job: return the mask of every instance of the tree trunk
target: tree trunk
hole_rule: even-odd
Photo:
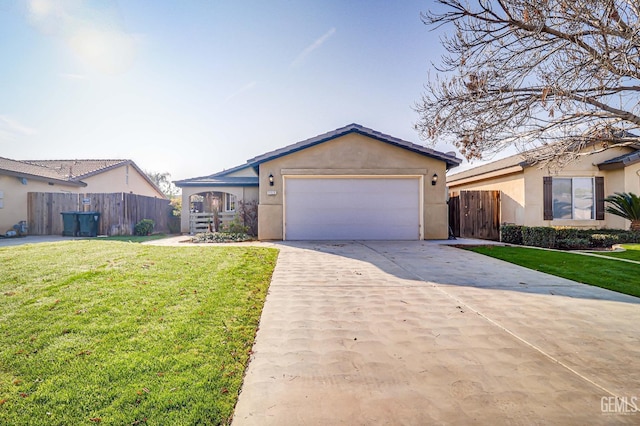
[[[631,225],[630,229],[633,231],[635,231],[640,232],[640,220],[636,219],[638,220],[633,220],[631,221]]]

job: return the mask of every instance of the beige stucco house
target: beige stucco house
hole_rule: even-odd
[[[258,202],[258,237],[262,240],[399,240],[444,239],[448,238],[448,219],[444,178],[448,170],[460,164],[461,160],[450,153],[443,153],[390,136],[356,124],[352,124],[338,129],[250,159],[245,165],[208,176],[174,182],[183,190],[182,232],[194,232],[193,216],[218,209],[221,214],[234,215],[240,202]]]
[[[618,147],[599,152],[593,146],[591,154],[587,148],[585,155],[560,170],[552,171],[547,168],[528,164],[523,155],[515,155],[468,170],[447,176],[447,184],[451,195],[456,195],[462,191],[500,191],[500,222],[528,226],[555,226],[589,228],[628,228],[629,222],[619,217],[605,213],[604,198],[616,192],[632,192],[640,195],[640,150],[632,147]]]
[[[18,161],[0,157],[0,234],[3,234],[21,221],[28,221],[28,192],[67,193],[110,193],[123,192],[159,198],[166,198],[161,191],[132,160],[64,160]]]

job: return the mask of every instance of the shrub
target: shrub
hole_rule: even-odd
[[[249,226],[245,225],[241,223],[239,215],[235,215],[234,220],[227,224],[223,226],[221,231],[222,233],[237,234],[247,234],[249,231]]]
[[[501,242],[512,244],[517,244],[548,248],[573,249],[586,249],[590,247],[599,248],[605,248],[610,247],[615,244],[636,243],[640,243],[640,232],[617,229],[590,229],[563,227],[527,227],[515,225],[503,225],[501,228]]]
[[[575,239],[589,239],[590,235],[593,231],[578,228],[562,227],[553,227],[556,231],[556,240]]]
[[[592,234],[590,237],[590,243],[592,247],[610,247],[619,242],[618,235],[608,234]]]
[[[619,241],[619,243],[640,243],[640,232],[632,231],[627,231],[618,235]]]
[[[192,237],[191,241],[195,243],[219,243],[240,242],[249,241],[253,239],[245,233],[236,233],[214,232],[206,232],[204,233],[199,233]]]
[[[529,246],[552,248],[556,247],[556,229],[549,227],[522,227],[522,236],[523,244]]]
[[[565,239],[557,239],[556,242],[557,248],[562,249],[568,250],[587,249],[590,247],[590,240],[585,238],[569,238]]]
[[[512,244],[522,245],[522,226],[516,225],[502,225],[500,229],[500,241],[505,243]]]
[[[150,235],[153,231],[155,224],[154,220],[148,219],[143,219],[136,224],[134,228],[134,234],[137,236],[145,236]]]

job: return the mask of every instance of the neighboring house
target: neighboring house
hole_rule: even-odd
[[[208,176],[177,181],[183,195],[182,232],[190,232],[190,218],[197,214],[195,210],[207,212],[219,211],[223,214],[234,215],[237,211],[239,202],[258,202],[258,239],[266,240],[389,240],[447,239],[448,235],[448,219],[444,179],[447,170],[459,165],[461,161],[451,153],[443,153],[390,136],[356,124],[352,124],[344,127],[253,158],[241,166]]]
[[[28,192],[80,193],[112,193],[123,192],[159,198],[165,198],[161,191],[132,160],[62,160],[18,161],[0,157],[0,235],[12,229],[13,225],[28,220]]]
[[[560,226],[590,228],[626,228],[630,223],[619,217],[605,213],[605,205],[604,198],[616,192],[627,192],[640,193],[640,150],[632,147],[618,147],[584,156],[555,172],[551,172],[548,168],[529,164],[523,155],[515,155],[468,170],[448,176],[447,183],[451,196],[456,196],[462,191],[500,191],[500,222],[528,226]]]

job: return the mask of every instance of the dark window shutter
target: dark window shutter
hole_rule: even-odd
[[[595,219],[598,220],[604,220],[605,216],[604,187],[604,177],[595,177],[595,208],[596,206]]]
[[[543,178],[543,220],[553,220],[553,214],[552,191],[552,177],[547,176]]]

